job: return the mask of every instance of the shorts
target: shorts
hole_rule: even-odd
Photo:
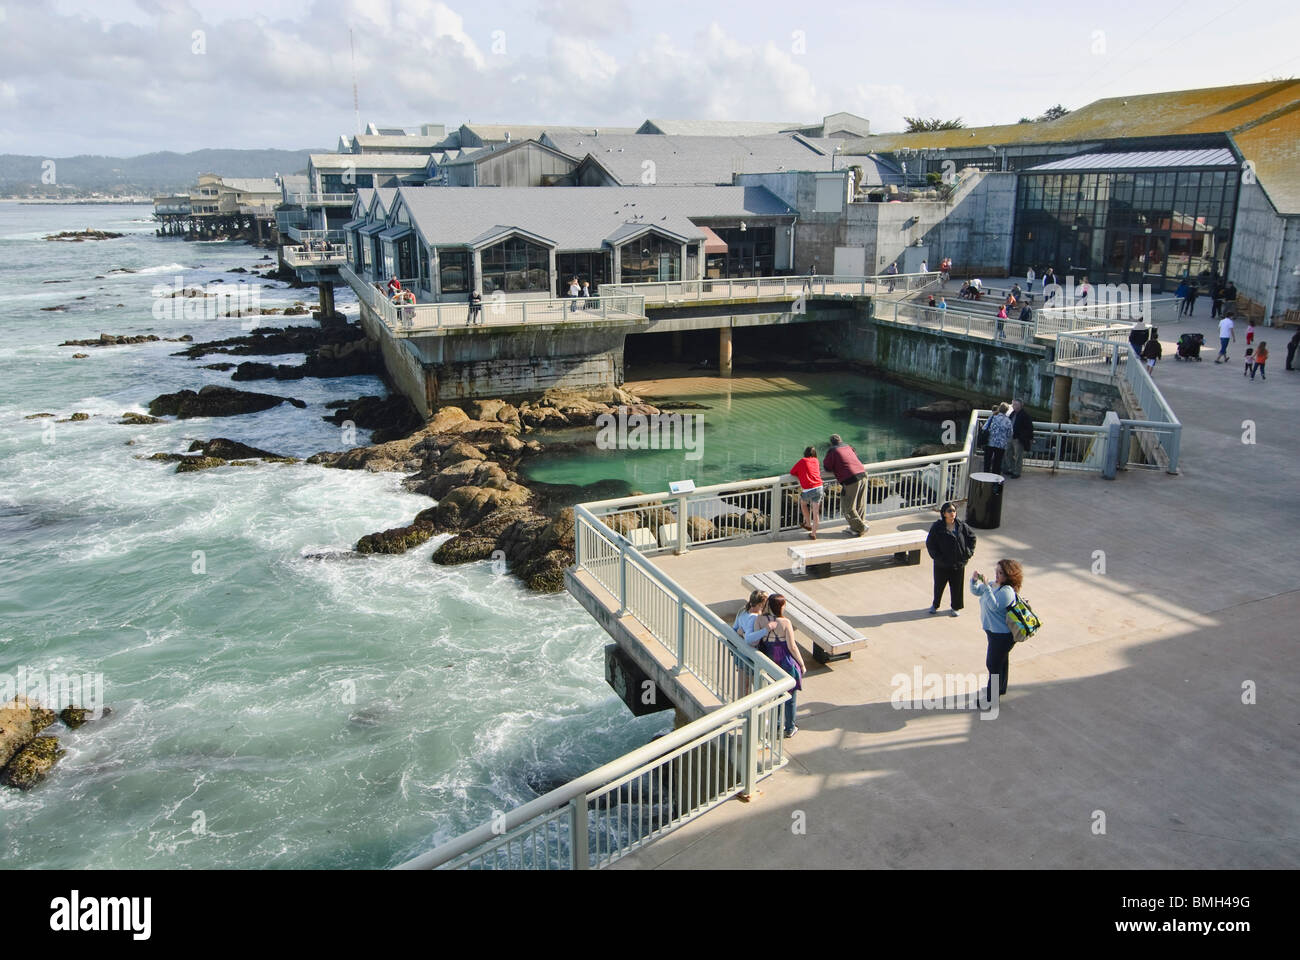
[[[809,504],[816,504],[821,502],[823,497],[823,487],[818,487],[804,490],[801,490],[800,496],[800,500]]]
[[[1153,358],[1149,358],[1144,361],[1146,365],[1149,370],[1153,370],[1157,360]]]

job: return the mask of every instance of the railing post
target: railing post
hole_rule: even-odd
[[[744,727],[745,748],[744,753],[744,784],[742,792],[744,796],[751,796],[757,791],[758,775],[758,747],[760,727],[759,706],[754,706],[747,712]]]
[[[676,653],[677,662],[674,670],[679,671],[686,668],[685,642],[686,606],[682,598],[677,597],[677,620]]]
[[[626,550],[628,541],[620,535],[619,550],[619,610],[616,616],[620,618],[627,614],[627,570],[628,562]]]
[[[778,479],[771,487],[769,528],[769,539],[776,539],[779,533],[782,511],[781,507],[782,485]]]
[[[688,517],[687,510],[687,495],[681,495],[678,499],[678,519],[677,542],[676,553],[680,555],[688,551],[687,526]]]
[[[1172,474],[1177,474],[1179,457],[1181,432],[1181,425],[1175,425],[1170,429],[1169,439],[1166,449],[1169,462],[1167,468],[1167,473]]]
[[[583,794],[570,800],[570,842],[571,870],[589,870],[588,826],[587,795]]]

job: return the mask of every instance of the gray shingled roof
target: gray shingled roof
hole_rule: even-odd
[[[712,120],[672,120],[651,118],[645,121],[637,131],[645,135],[656,132],[666,135],[705,136],[752,136],[776,134],[786,131],[815,127],[821,125],[816,122],[791,122]]]
[[[351,167],[362,170],[369,169],[409,169],[413,172],[423,170],[428,160],[429,154],[310,154],[311,165],[318,169],[345,169]]]
[[[546,139],[564,154],[580,160],[589,155],[623,185],[640,187],[646,162],[653,162],[656,185],[731,184],[734,173],[764,173],[795,170],[830,169],[830,157],[839,141],[782,135],[770,136],[673,136],[653,134],[581,136],[548,133]]]
[[[764,187],[537,187],[505,188],[493,187],[403,187],[398,191],[423,239],[438,245],[468,245],[503,226],[517,227],[553,240],[561,250],[600,250],[607,239],[624,233],[626,225],[652,226],[694,241],[705,237],[691,219],[795,216],[795,212]]]

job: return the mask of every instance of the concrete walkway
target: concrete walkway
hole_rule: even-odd
[[[966,709],[894,709],[890,701],[896,674],[983,672],[985,642],[973,603],[958,619],[928,616],[931,567],[878,566],[811,584],[866,615],[848,617],[871,641],[850,660],[814,668],[799,699],[799,735],[787,744],[791,762],[749,804],[734,800],[622,862],[619,868],[1283,868],[1300,866],[1300,676],[1296,663],[1300,618],[1300,504],[1295,472],[1300,444],[1300,374],[1283,370],[1288,330],[1262,329],[1273,355],[1267,382],[1242,377],[1243,325],[1228,364],[1174,362],[1174,343],[1184,330],[1199,330],[1218,346],[1206,303],[1201,319],[1159,327],[1165,353],[1155,378],[1183,424],[1182,476],[1130,470],[1116,480],[1032,472],[1008,485],[1001,529],[982,532],[973,567],[990,574],[998,556],[1018,557],[1026,566],[1025,592],[1046,623],[1042,633],[1012,653],[1009,692],[993,720]],[[734,612],[742,592],[720,546],[662,560],[664,568],[717,609]],[[927,515],[873,524],[872,533],[929,525]],[[785,544],[768,544],[772,557],[753,558],[764,570],[780,566]]]

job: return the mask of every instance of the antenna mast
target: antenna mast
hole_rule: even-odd
[[[360,121],[358,91],[356,74],[355,53],[355,47],[352,28],[350,26],[349,31],[349,39],[351,54],[352,78],[352,87],[354,102],[354,107],[356,130],[357,134],[362,133]]]

